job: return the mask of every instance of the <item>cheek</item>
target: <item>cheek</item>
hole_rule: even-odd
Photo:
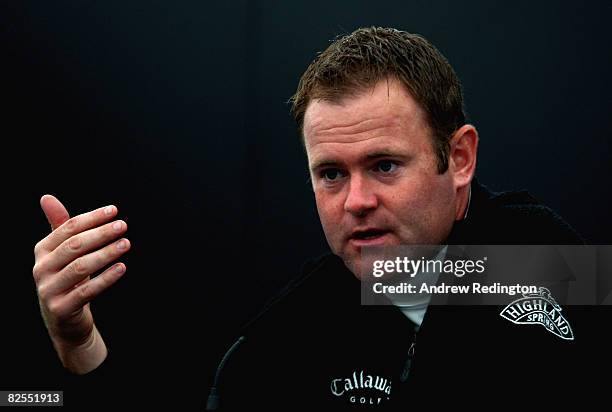
[[[340,198],[337,194],[321,193],[315,193],[315,198],[320,221],[324,234],[329,245],[334,252],[338,252],[342,246],[343,233],[342,224],[344,213],[343,204]]]
[[[432,185],[432,190],[423,194],[422,201],[422,212],[421,216],[422,222],[421,230],[425,232],[421,235],[427,238],[428,243],[439,243],[447,236],[454,219],[454,200],[452,186],[446,179],[441,179]]]
[[[320,220],[326,233],[329,226],[334,225],[334,223],[338,218],[334,201],[333,197],[320,192],[316,192],[315,197],[316,205]]]
[[[436,175],[424,178],[407,181],[400,189],[395,189],[389,199],[391,207],[402,221],[411,221],[417,223],[425,223],[430,224],[433,219],[439,219],[446,215],[448,210],[453,210],[452,184],[446,175],[442,176]]]

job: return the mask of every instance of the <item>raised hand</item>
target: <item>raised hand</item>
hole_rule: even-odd
[[[124,238],[118,239],[127,231],[127,224],[123,221],[113,219],[118,213],[116,206],[108,206],[70,218],[66,209],[59,200],[50,195],[44,195],[39,202],[51,226],[51,233],[34,246],[35,263],[33,271],[42,316],[54,346],[64,366],[74,373],[86,373],[97,367],[106,358],[107,350],[103,340],[95,325],[90,307],[89,302],[116,282],[125,273],[126,267],[122,262],[109,265],[130,249],[130,242]],[[91,277],[101,271],[99,275]]]

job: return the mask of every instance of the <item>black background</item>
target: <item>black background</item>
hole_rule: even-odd
[[[54,193],[74,215],[114,203],[128,226],[132,249],[125,260],[129,270],[120,282],[92,304],[96,321],[114,357],[124,363],[126,372],[117,387],[130,387],[133,371],[150,370],[152,385],[181,387],[205,394],[215,364],[239,325],[252,316],[263,302],[298,271],[303,260],[327,251],[309,185],[305,160],[287,102],[308,62],[336,36],[366,25],[391,26],[425,35],[447,56],[463,83],[467,113],[480,132],[478,178],[493,189],[526,189],[569,221],[591,243],[610,244],[610,178],[612,170],[610,108],[612,60],[609,52],[611,8],[606,2],[549,1],[496,3],[487,1],[308,1],[144,2],[129,1],[3,2],[0,12],[3,190],[5,240],[3,250],[0,389],[63,388],[55,372],[59,367],[39,314],[32,275],[34,244],[48,233],[48,225],[38,203],[41,194]]]

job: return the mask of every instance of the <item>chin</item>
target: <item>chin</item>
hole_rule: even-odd
[[[362,279],[362,276],[360,268],[361,257],[347,254],[337,254],[343,261],[345,265],[358,279]]]

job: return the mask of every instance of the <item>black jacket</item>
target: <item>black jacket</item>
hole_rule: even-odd
[[[217,386],[220,410],[408,410],[412,407],[463,406],[472,408],[495,409],[511,405],[561,406],[577,396],[593,399],[602,395],[593,371],[610,361],[593,321],[604,319],[604,312],[598,308],[572,307],[563,312],[573,328],[577,340],[567,342],[540,328],[516,325],[501,318],[499,306],[430,306],[420,329],[415,335],[413,323],[394,306],[360,306],[360,283],[337,256],[329,255],[305,264],[301,275],[265,307],[261,314],[244,328],[241,341],[229,354],[219,373]],[[456,223],[447,244],[582,244],[582,240],[569,225],[548,208],[539,204],[525,192],[494,193],[474,181],[472,187],[472,197],[467,219]]]

